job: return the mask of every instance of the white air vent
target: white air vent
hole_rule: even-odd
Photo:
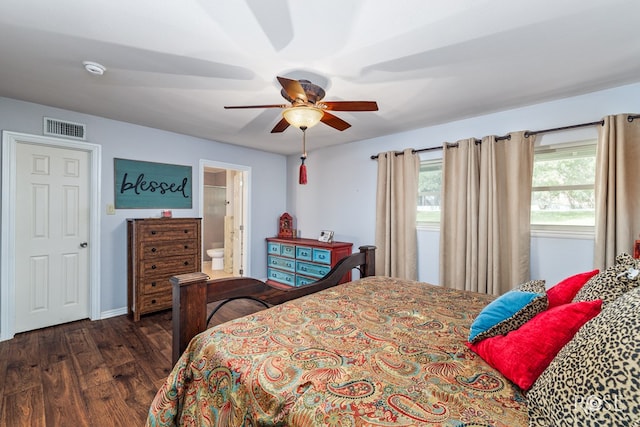
[[[57,136],[82,140],[86,140],[86,125],[77,123],[44,117],[44,135]]]

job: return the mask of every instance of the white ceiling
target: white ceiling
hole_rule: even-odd
[[[0,96],[24,100],[214,140],[291,155],[301,151],[301,131],[292,127],[277,135],[269,132],[281,118],[279,109],[224,110],[223,105],[284,104],[276,76],[307,79],[327,90],[326,100],[375,100],[380,108],[377,112],[335,112],[353,126],[342,132],[321,124],[307,131],[307,150],[355,141],[640,81],[640,1],[632,0],[322,0],[0,0]],[[102,77],[89,74],[81,67],[84,60],[97,61],[108,69]]]

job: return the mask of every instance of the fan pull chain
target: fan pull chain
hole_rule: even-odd
[[[303,185],[307,184],[307,172],[306,168],[305,161],[307,157],[306,146],[306,132],[307,126],[301,126],[300,128],[303,133],[303,152],[301,158],[301,164],[299,172],[299,184]]]

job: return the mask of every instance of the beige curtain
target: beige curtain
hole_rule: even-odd
[[[457,148],[445,144],[443,148],[443,173],[440,230],[441,234],[440,245],[440,283],[448,285],[457,289],[477,289],[478,279],[478,234],[480,173],[480,146],[475,139],[466,139],[457,142]]]
[[[458,141],[458,148],[445,148],[443,159],[443,195],[440,252],[440,281],[443,286],[497,295],[506,292],[529,278],[530,255],[530,209],[533,163],[534,136],[525,137],[523,132],[513,132],[507,140],[496,141],[495,136],[486,136],[479,145],[473,140]]]
[[[621,252],[633,253],[633,244],[640,231],[640,175],[638,171],[640,164],[640,119],[629,119],[629,113],[604,117],[604,124],[599,130],[596,158],[596,176],[595,189],[596,213],[594,264],[596,268],[602,269],[614,264],[616,255]]]
[[[417,246],[416,223],[418,180],[420,165],[419,156],[411,149],[406,149],[400,155],[393,152],[379,153],[378,158],[378,164],[376,210],[376,231],[375,235],[376,255],[376,275],[380,275],[415,280],[417,279]]]

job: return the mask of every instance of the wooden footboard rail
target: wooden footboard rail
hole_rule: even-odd
[[[207,328],[207,303],[231,300],[241,298],[249,298],[260,301],[268,305],[275,305],[329,288],[337,285],[345,274],[355,268],[360,269],[360,277],[374,276],[375,272],[375,246],[360,246],[360,251],[340,260],[325,277],[318,281],[301,287],[274,286],[253,278],[231,278],[208,280],[208,276],[203,273],[192,273],[175,276],[170,279],[173,289],[173,335],[172,364],[176,362],[193,337]]]

